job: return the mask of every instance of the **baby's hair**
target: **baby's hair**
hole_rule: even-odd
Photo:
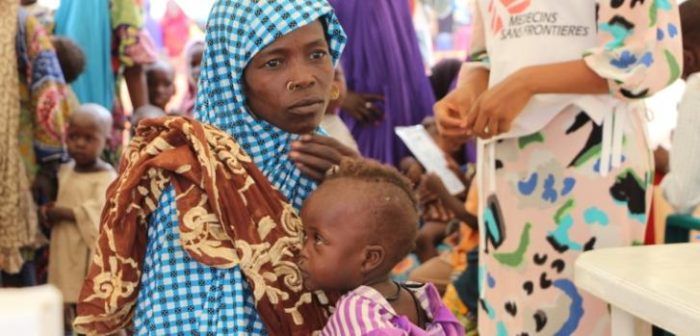
[[[406,178],[397,170],[393,167],[385,165],[373,160],[363,159],[354,159],[344,158],[340,163],[337,168],[333,169],[326,178],[326,182],[339,179],[351,179],[371,183],[386,183],[394,186],[403,191],[405,195],[410,201],[413,207],[417,207],[417,201],[412,189],[411,182]]]
[[[418,219],[417,202],[410,181],[406,178],[396,169],[390,166],[381,164],[375,161],[364,159],[343,159],[336,170],[330,173],[323,184],[344,181],[357,182],[366,184],[365,200],[369,207],[375,206],[371,211],[375,223],[372,227],[372,239],[378,239],[385,248],[387,256],[386,272],[387,272],[414,249],[418,226]]]
[[[679,5],[680,13],[681,29],[683,37],[683,41],[685,44],[696,45],[700,44],[700,0],[688,0]]]
[[[85,55],[81,47],[77,45],[74,41],[66,37],[54,36],[52,39],[52,43],[55,49],[57,57],[65,79],[66,83],[72,83],[85,71],[86,61]]]
[[[137,126],[139,122],[145,119],[157,118],[162,117],[167,115],[165,111],[158,107],[153,105],[148,104],[143,106],[136,109],[133,114],[131,120],[133,126]]]

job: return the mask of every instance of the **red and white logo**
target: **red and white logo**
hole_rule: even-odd
[[[514,15],[520,14],[529,8],[532,0],[490,0],[488,7],[488,11],[491,18],[490,26],[494,34],[500,33],[504,27],[504,18],[508,18]]]

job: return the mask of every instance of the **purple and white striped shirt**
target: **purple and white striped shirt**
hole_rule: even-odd
[[[346,294],[338,301],[334,312],[322,332],[322,336],[356,336],[365,335],[370,336],[374,335],[401,336],[464,336],[464,330],[462,326],[443,303],[438,292],[432,284],[428,284],[415,288],[409,288],[428,317],[427,329],[422,329],[409,321],[407,317],[398,315],[388,301],[376,290],[367,286],[362,286]]]

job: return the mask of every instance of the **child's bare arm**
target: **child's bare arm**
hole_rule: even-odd
[[[68,208],[60,207],[51,207],[47,209],[46,214],[47,218],[50,223],[54,223],[62,221],[66,221],[75,222],[76,218],[74,213],[72,209]]]

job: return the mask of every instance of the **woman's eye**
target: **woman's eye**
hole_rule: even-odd
[[[273,60],[268,61],[265,63],[265,67],[268,68],[273,69],[278,67],[282,64],[281,60],[277,59],[273,59]]]
[[[326,51],[322,50],[318,50],[313,52],[310,57],[311,59],[316,60],[324,58],[328,53]]]
[[[314,243],[315,245],[319,245],[323,244],[323,239],[319,234],[315,234],[314,237]]]

